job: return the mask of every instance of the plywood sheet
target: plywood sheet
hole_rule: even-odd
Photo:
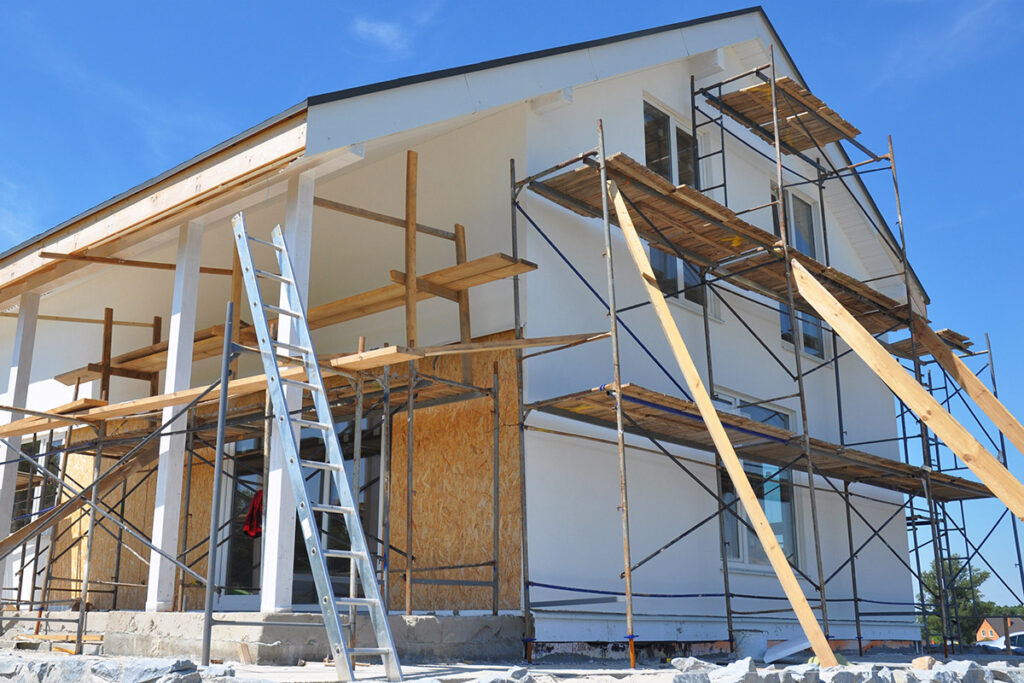
[[[491,397],[487,397],[416,410],[413,465],[414,567],[462,565],[489,561],[492,557],[493,414]],[[499,577],[499,604],[501,609],[517,609],[520,603],[521,555],[521,500],[517,414],[518,399],[514,350],[472,354],[474,384],[485,387],[492,386],[492,365],[497,361],[499,373],[500,438],[499,497],[500,510]],[[400,412],[393,420],[391,502],[391,542],[397,548],[406,548],[405,514],[406,508],[406,412]],[[491,609],[491,587],[413,584],[412,609]],[[418,362],[419,371],[461,381],[461,359],[454,355],[427,359]],[[404,608],[404,558],[392,553],[390,581],[392,609]],[[415,577],[490,581],[491,567],[417,573]],[[485,340],[511,339],[512,332],[481,338]]]

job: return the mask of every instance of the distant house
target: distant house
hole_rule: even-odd
[[[993,640],[1003,637],[1006,633],[1006,620],[998,617],[994,617],[983,620],[977,631],[976,636],[977,641],[984,641]],[[1012,617],[1009,620],[1009,630],[1011,634],[1020,631],[1024,631],[1024,619]]]

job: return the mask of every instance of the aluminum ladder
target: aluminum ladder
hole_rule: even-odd
[[[371,561],[364,533],[349,483],[344,460],[310,334],[304,306],[295,283],[292,266],[279,225],[272,231],[272,242],[251,237],[246,231],[244,216],[241,212],[232,218],[233,232],[260,352],[265,370],[274,416],[274,428],[279,435],[294,496],[298,521],[303,537],[339,680],[353,680],[352,657],[380,656],[389,681],[402,681],[400,664]],[[368,610],[376,641],[376,647],[349,649],[339,608]],[[336,596],[326,561],[332,558],[349,559],[354,564],[364,597]],[[311,501],[305,487],[305,473],[313,468],[330,474],[339,503]],[[325,547],[317,520],[318,515],[343,518],[351,545],[348,550]],[[296,427],[317,432],[323,437],[326,461],[302,460],[294,429]],[[285,393],[286,385],[300,389],[303,397],[310,396],[315,407],[316,420],[309,420],[290,413]],[[284,288],[287,307],[265,304],[258,285],[261,279],[278,283]],[[278,316],[279,322],[292,321],[295,336],[286,343],[273,339],[267,318],[268,311]],[[252,245],[271,250],[276,258],[278,272],[265,271],[254,266]],[[300,361],[305,370],[305,380],[281,377],[282,365],[296,366]],[[282,350],[292,352],[293,356],[279,355]],[[355,629],[354,621],[347,627]]]

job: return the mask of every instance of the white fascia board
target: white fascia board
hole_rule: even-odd
[[[618,42],[403,86],[310,106],[308,111],[307,154],[315,154],[338,147],[367,141],[452,118],[485,111],[550,93],[674,61],[754,39],[770,42],[770,31],[759,17],[750,14]],[[791,71],[789,64],[779,70]]]

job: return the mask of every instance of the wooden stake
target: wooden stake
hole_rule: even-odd
[[[407,345],[411,347],[416,346],[417,326],[416,305],[417,301],[416,234],[418,154],[410,149],[407,153],[405,233],[405,298]]]
[[[801,295],[833,329],[889,387],[981,480],[1018,518],[1024,519],[1024,486],[991,454],[918,382],[881,345],[810,273],[794,260],[794,275]]]
[[[470,309],[469,293],[468,289],[458,292],[459,323],[460,329],[460,341],[464,344],[471,341]],[[455,224],[454,229],[455,236],[456,264],[464,264],[467,259],[467,251],[464,225]],[[473,384],[472,359],[467,355],[463,355],[461,360],[462,372],[462,381],[467,384]]]
[[[912,328],[917,339],[931,354],[935,359],[956,381],[993,422],[996,426],[1016,447],[1020,452],[1024,453],[1024,428],[1021,424],[996,397],[925,322],[916,318],[912,323]]]
[[[625,202],[614,181],[609,181],[608,189],[631,256],[639,271],[650,300],[685,380],[740,500],[807,638],[822,667],[837,666],[837,660],[808,603],[768,520],[747,477],[742,464],[735,452],[680,333],[655,276],[643,244],[634,227]]]
[[[102,344],[100,398],[105,401],[109,401],[111,353],[112,341],[113,317],[113,308],[105,308]]]
[[[152,339],[152,343],[156,344],[161,341],[162,331],[162,320],[160,316],[154,316],[153,320]],[[150,381],[150,396],[157,396],[160,392],[160,385],[159,380],[160,374],[158,371],[152,373]]]

